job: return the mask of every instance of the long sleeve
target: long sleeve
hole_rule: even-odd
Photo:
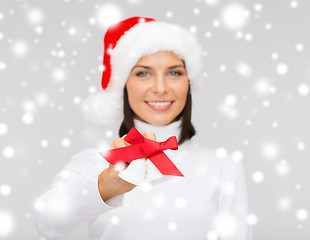
[[[87,149],[73,157],[71,161],[57,174],[49,190],[39,197],[36,202],[34,208],[36,225],[39,232],[45,237],[49,239],[60,239],[65,237],[75,229],[80,224],[95,218],[116,207],[122,205],[123,195],[116,196],[105,202],[101,198],[98,188],[98,175],[108,166],[95,149]]]
[[[223,166],[221,172],[221,178],[219,182],[219,192],[218,215],[215,224],[219,234],[220,240],[251,240],[252,238],[251,227],[247,224],[248,208],[248,202],[246,184],[243,167],[241,163],[237,163],[229,159],[222,160],[226,162]]]

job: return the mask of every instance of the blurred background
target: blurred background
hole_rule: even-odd
[[[254,240],[310,240],[309,150],[310,144],[309,112],[310,56],[309,1],[273,0],[248,1],[244,0],[164,0],[101,0],[0,0],[0,239],[44,240],[36,231],[33,218],[33,207],[35,199],[46,190],[56,174],[73,155],[89,147],[106,148],[117,135],[119,123],[108,127],[88,122],[81,115],[80,104],[86,97],[101,90],[103,37],[108,25],[131,16],[145,16],[180,24],[196,35],[204,49],[204,73],[203,86],[194,93],[193,121],[198,132],[198,140],[206,147],[215,149],[220,156],[229,155],[236,161],[242,161],[246,174],[250,205],[249,224],[253,225]],[[66,239],[83,240],[88,239],[86,223]]]

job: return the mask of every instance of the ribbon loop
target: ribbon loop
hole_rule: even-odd
[[[124,139],[124,140],[132,145],[130,146],[114,149],[103,152],[99,152],[100,155],[113,165],[117,163],[133,161],[137,159],[144,158],[148,158],[158,169],[163,175],[184,176],[177,168],[171,160],[167,156],[163,151],[169,149],[173,150],[177,150],[178,148],[177,140],[175,136],[170,137],[166,141],[162,142],[158,142],[150,139],[145,138],[140,134],[138,130],[133,127],[128,133]]]
[[[173,136],[169,138],[165,141],[164,142],[160,142],[159,144],[161,151],[163,151],[169,149],[173,150],[177,150],[178,148],[177,140],[175,136]]]
[[[134,144],[140,143],[144,142],[144,138],[136,128],[132,128],[128,133],[124,139],[127,142],[133,145]]]

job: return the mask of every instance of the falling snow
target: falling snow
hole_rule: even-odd
[[[261,148],[262,152],[262,154],[267,160],[271,160],[276,158],[277,157],[279,153],[279,149],[278,145],[274,142],[266,142],[264,143],[263,143]]]
[[[0,185],[0,194],[3,196],[9,196],[11,193],[11,187],[7,184],[4,184]]]
[[[276,173],[280,176],[285,176],[289,173],[290,169],[290,168],[286,160],[281,160],[276,166]]]
[[[264,179],[264,174],[262,172],[258,171],[257,171],[252,174],[252,178],[255,183],[261,183]]]
[[[6,69],[6,63],[4,62],[0,62],[0,70],[2,70]]]
[[[260,12],[263,8],[261,4],[258,3],[254,5],[254,7],[255,11]]]
[[[172,222],[168,224],[168,229],[171,231],[173,231],[177,230],[177,224],[173,222]]]
[[[266,79],[258,79],[255,83],[255,90],[259,95],[264,96],[268,95],[270,92],[271,86],[272,88],[270,81]]]
[[[227,150],[225,148],[221,147],[220,147],[216,149],[216,156],[219,158],[225,158],[227,155]]]
[[[33,114],[29,113],[25,113],[25,115],[24,113],[22,117],[22,121],[25,125],[29,125],[33,123],[34,119]]]
[[[13,217],[12,214],[4,210],[0,209],[0,227],[1,225],[0,232],[0,237],[2,238],[8,237],[13,231],[15,226],[15,222]]]
[[[301,96],[305,96],[308,95],[309,91],[309,86],[306,84],[302,84],[298,86],[298,92]]]
[[[298,2],[296,1],[292,1],[291,0],[290,5],[292,8],[297,8],[298,6]]]
[[[227,28],[231,30],[238,30],[244,28],[247,23],[248,17],[249,17],[249,13],[243,5],[234,3],[230,3],[224,7],[221,14],[221,18],[223,25]]]
[[[33,224],[31,204],[64,164],[75,154],[84,148],[93,147],[99,150],[109,148],[113,139],[118,136],[118,126],[108,127],[89,124],[80,115],[80,105],[87,96],[101,91],[100,82],[103,69],[102,47],[104,32],[108,27],[126,17],[139,14],[182,24],[199,39],[204,49],[203,85],[197,92],[193,91],[194,121],[198,139],[205,145],[215,150],[215,154],[219,161],[230,159],[236,164],[244,167],[250,202],[250,211],[247,217],[247,222],[259,236],[275,239],[307,239],[309,235],[309,175],[307,171],[309,167],[309,95],[310,81],[309,38],[305,23],[309,21],[309,2],[292,0],[275,3],[265,0],[255,2],[212,0],[185,1],[176,8],[172,2],[166,1],[164,8],[159,8],[157,1],[128,0],[117,3],[112,1],[95,1],[91,4],[84,0],[47,1],[43,4],[22,0],[4,2],[0,10],[0,80],[2,84],[0,90],[0,159],[1,163],[0,196],[1,203],[0,216],[0,239],[35,239],[39,237],[34,227],[28,227],[25,233],[18,228]],[[187,195],[180,193],[171,199],[161,192],[149,199],[154,208],[141,209],[141,217],[150,222],[156,217],[157,209],[169,206],[181,212],[193,207]],[[217,240],[233,235],[237,227],[234,217],[224,213],[214,221],[214,228],[205,232],[204,239]],[[51,199],[46,206],[38,201],[34,205],[36,210],[52,212],[54,218],[65,217],[70,209],[70,201],[64,193],[61,198]],[[171,234],[177,233],[182,227],[177,217],[163,220],[164,229]],[[216,183],[226,195],[234,195],[237,186],[228,180]],[[202,179],[211,173],[207,164],[194,165],[194,173]],[[137,187],[147,196],[158,186],[145,182]],[[109,222],[118,227],[124,222],[122,216],[110,214]],[[62,179],[70,179],[71,175],[65,171],[59,173]],[[277,232],[277,224],[291,227]],[[23,203],[16,205],[15,198],[23,196]],[[85,188],[80,194],[87,196],[90,192]],[[85,235],[71,238],[86,239]],[[122,169],[126,166],[120,164],[115,167]],[[24,183],[32,187],[25,190]]]
[[[287,74],[288,70],[288,68],[287,64],[283,63],[279,63],[276,67],[276,71],[279,75],[283,75]]]
[[[41,139],[40,145],[45,148],[48,147],[49,143],[48,140],[44,139],[42,141]]]
[[[33,9],[29,11],[27,15],[27,19],[30,23],[35,25],[37,24],[41,24],[44,18],[44,15],[40,9]]]
[[[243,153],[241,151],[235,150],[237,151],[233,151],[231,155],[231,158],[236,162],[241,162],[243,158]]]
[[[54,70],[52,74],[53,79],[57,82],[63,82],[61,81],[65,80],[66,76],[66,74],[65,70],[61,68],[58,68]]]
[[[296,213],[296,216],[298,220],[303,221],[307,220],[308,216],[308,214],[307,210],[303,209],[299,209]]]
[[[175,202],[175,206],[178,208],[184,208],[186,205],[186,200],[182,197],[180,197],[176,199]]]
[[[238,74],[239,74],[243,77],[247,78],[251,76],[252,74],[252,69],[247,63],[243,62],[240,62],[236,64],[235,68]]]
[[[304,49],[304,45],[300,43],[298,43],[295,47],[298,52],[302,52]]]
[[[2,123],[0,123],[0,135],[5,135],[8,131],[8,126],[6,124]]]
[[[236,96],[235,96],[231,94],[229,95],[227,95],[225,99],[225,104],[227,104],[229,106],[233,106],[237,103],[237,99]]]
[[[69,147],[71,144],[71,140],[67,138],[63,138],[65,139],[62,139],[61,143],[63,147]]]
[[[18,41],[13,43],[12,50],[14,55],[19,58],[24,57],[28,54],[29,50],[28,44],[26,42],[22,41]]]
[[[10,159],[8,158],[12,158],[13,157],[15,153],[14,148],[10,146],[5,146],[7,147],[4,147],[2,152],[4,157]]]
[[[220,0],[204,0],[206,4],[212,7],[213,7],[217,6],[220,2]]]
[[[249,225],[253,225],[257,224],[258,219],[256,215],[251,213],[251,214],[248,215],[247,220],[247,221]]]
[[[237,227],[237,222],[235,218],[230,214],[226,213],[221,213],[214,221],[214,226],[217,233],[219,234],[220,238],[225,238],[234,236],[235,233],[236,235]],[[225,226],[224,228],[221,226]]]
[[[167,18],[171,18],[173,15],[174,14],[170,11],[168,11],[167,13],[166,11],[166,16]]]
[[[113,225],[117,225],[118,224],[120,220],[118,216],[112,216],[111,218],[111,222]]]
[[[283,197],[281,197],[278,201],[278,208],[282,211],[286,211],[290,209],[292,204],[291,199],[289,197],[285,196]]]
[[[106,28],[115,23],[120,21],[123,17],[122,11],[119,7],[119,6],[113,3],[106,3],[99,7],[99,5],[96,16],[96,17],[98,25],[104,28]]]

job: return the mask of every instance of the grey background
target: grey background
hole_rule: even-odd
[[[95,90],[100,91],[100,66],[102,61],[103,39],[106,28],[98,24],[97,12],[108,3],[113,3],[119,8],[122,18],[138,15],[174,22],[190,29],[196,28],[196,35],[205,49],[203,86],[194,94],[193,120],[198,131],[198,138],[203,145],[236,156],[236,152],[243,155],[242,161],[246,172],[251,214],[258,219],[253,226],[254,238],[259,240],[310,239],[309,216],[298,217],[298,213],[309,213],[309,149],[310,145],[309,126],[309,95],[306,90],[310,79],[309,37],[310,1],[268,0],[249,1],[207,0],[162,1],[130,0],[106,1],[90,0],[52,1],[0,0],[0,239],[42,239],[35,230],[32,208],[35,199],[46,190],[55,175],[72,155],[88,147],[101,147],[111,144],[103,141],[111,131],[116,137],[118,125],[107,127],[87,122],[82,117],[78,104]],[[232,30],[226,26],[234,22],[234,16],[226,23],[222,13],[229,3],[239,4],[247,10],[246,24]],[[87,226],[83,225],[67,239],[87,239]],[[42,21],[31,20],[34,8],[42,13]],[[239,63],[245,63],[252,71],[237,71]],[[281,64],[285,64],[287,72],[281,75]],[[62,79],[56,78],[59,71],[66,74]],[[20,46],[26,46],[27,50],[23,55]],[[304,86],[304,95],[299,87]],[[92,24],[92,17],[97,23]]]

